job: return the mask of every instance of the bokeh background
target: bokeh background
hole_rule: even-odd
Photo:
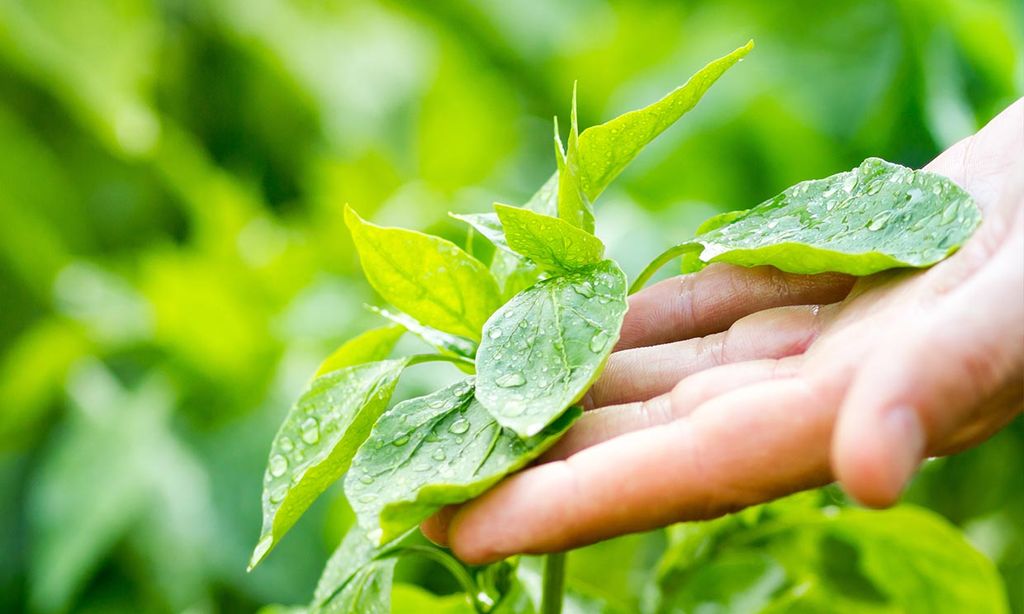
[[[328,351],[374,319],[361,305],[377,300],[363,281],[341,216],[344,202],[379,222],[424,229],[462,241],[466,232],[444,214],[487,210],[493,201],[523,202],[552,171],[551,116],[567,117],[572,83],[578,80],[581,125],[591,125],[658,98],[708,61],[754,38],[758,48],[715,86],[698,107],[645,153],[598,203],[599,233],[630,274],[712,212],[750,206],[797,181],[848,169],[870,154],[917,166],[982,125],[1024,91],[1024,5],[1013,0],[715,1],[706,2],[302,0],[0,0],[0,612],[250,612],[267,603],[305,603],[325,559],[351,521],[338,489],[322,498],[257,572],[245,574],[245,562],[258,532],[261,479],[270,439],[293,398]],[[1024,425],[1021,420],[974,452],[930,464],[907,496],[945,515],[1001,567],[1015,612],[1024,612]],[[643,583],[644,555],[628,538],[574,555],[575,575],[612,594]],[[409,566],[404,576],[439,591],[447,590],[436,568]],[[403,386],[432,386],[430,371]]]

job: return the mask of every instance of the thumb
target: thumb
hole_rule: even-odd
[[[1024,389],[1024,235],[1014,231],[992,260],[969,281],[943,300],[933,314],[899,333],[899,341],[876,350],[857,372],[842,406],[833,438],[832,471],[850,495],[869,506],[892,505],[925,456],[940,453],[966,441],[989,435],[1020,410]]]

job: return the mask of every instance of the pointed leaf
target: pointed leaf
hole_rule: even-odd
[[[406,330],[400,326],[390,325],[369,330],[347,341],[330,355],[319,367],[314,377],[339,369],[364,363],[384,360],[392,351],[397,342]]]
[[[617,340],[626,310],[626,278],[616,263],[607,260],[596,265],[562,276],[541,281],[515,296],[490,318],[484,329],[484,337],[477,355],[477,397],[501,424],[524,436],[536,434],[582,396],[600,373]]]
[[[263,530],[250,562],[250,569],[259,563],[319,495],[346,472],[358,447],[368,435],[373,424],[385,409],[399,377],[409,360],[401,359],[362,364],[334,371],[315,379],[291,409],[274,439],[264,479],[263,502]]]
[[[580,177],[584,195],[594,201],[603,191],[650,142],[678,120],[683,115],[692,109],[718,78],[739,61],[753,48],[753,40],[744,45],[725,56],[709,63],[695,74],[684,84],[660,100],[644,108],[629,112],[603,124],[588,128],[579,135],[579,159]]]
[[[558,272],[566,272],[575,270],[600,262],[603,258],[605,246],[597,237],[574,226],[559,218],[548,216],[522,208],[496,204],[495,209],[499,218],[509,245],[517,252],[546,268]]]
[[[464,502],[481,494],[505,476],[519,469],[552,445],[580,414],[579,408],[571,409],[541,433],[528,439],[521,439],[513,431],[502,428],[475,399],[473,378],[469,378],[432,394],[400,403],[381,417],[370,436],[358,452],[345,482],[345,491],[361,525],[375,543],[385,542],[416,525],[444,506]]]
[[[591,234],[594,230],[594,216],[591,201],[585,190],[585,172],[581,167],[581,152],[579,148],[579,137],[576,102],[576,88],[574,84],[572,100],[570,130],[567,148],[564,152],[558,132],[558,123],[556,118],[554,129],[554,138],[558,177],[557,206],[557,217]]]
[[[345,216],[367,278],[376,291],[388,301],[426,325],[453,334],[477,340],[483,323],[500,303],[499,292],[496,281],[484,265],[454,244],[444,239],[405,229],[381,227],[362,220],[351,208],[346,208]]]

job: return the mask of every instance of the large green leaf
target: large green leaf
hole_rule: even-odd
[[[560,273],[576,270],[599,262],[603,259],[605,247],[597,237],[559,218],[549,216],[523,208],[496,204],[495,209],[500,220],[508,245],[517,252],[545,268]]]
[[[720,76],[744,57],[753,47],[753,40],[727,55],[711,62],[696,73],[683,85],[677,88],[660,100],[646,107],[626,113],[606,123],[588,128],[579,135],[579,153],[582,188],[586,197],[594,201],[603,191],[647,145],[696,105],[701,98]]]
[[[378,361],[387,358],[406,329],[400,326],[390,325],[369,330],[346,342],[325,359],[316,372],[315,377],[339,369],[364,363]]]
[[[405,229],[380,227],[365,221],[350,208],[346,208],[345,216],[368,281],[381,296],[425,325],[456,335],[479,341],[482,325],[500,303],[499,289],[493,276],[484,265],[454,244],[444,239]]]
[[[505,476],[519,469],[554,443],[580,414],[578,409],[571,410],[536,436],[523,440],[513,431],[501,427],[474,397],[474,380],[469,378],[429,395],[402,402],[380,417],[370,436],[360,448],[345,481],[345,491],[361,525],[375,543],[386,542],[425,519],[445,505],[461,503],[481,494]]]
[[[363,364],[336,370],[315,379],[291,409],[273,441],[263,485],[263,526],[261,536],[251,558],[250,569],[259,563],[319,495],[346,472],[358,447],[368,435],[373,424],[385,409],[400,375],[408,363],[408,358]]]
[[[397,559],[393,557],[376,558],[382,551],[366,537],[366,533],[357,526],[353,526],[329,559],[318,582],[309,612],[319,614],[388,614],[391,610],[391,592],[394,569]]]
[[[477,397],[501,424],[524,436],[536,434],[570,406],[579,400],[597,377],[617,340],[627,307],[625,275],[614,261],[607,261],[561,276],[541,281],[517,295],[492,316],[485,326],[484,337],[477,354]]]
[[[635,286],[641,285],[655,270],[677,255],[684,255],[684,272],[692,272],[711,262],[725,262],[746,266],[771,265],[786,272],[811,274],[829,271],[861,276],[896,267],[928,267],[940,261],[960,247],[981,222],[981,214],[971,197],[951,180],[927,171],[917,171],[876,158],[868,158],[857,168],[822,179],[802,182],[747,211],[726,213],[710,218],[698,229],[696,238],[662,253],[638,278]]]

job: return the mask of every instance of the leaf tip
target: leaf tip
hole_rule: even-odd
[[[273,535],[269,533],[262,535],[254,549],[246,569],[247,573],[252,572],[255,567],[263,560],[274,545]]]

